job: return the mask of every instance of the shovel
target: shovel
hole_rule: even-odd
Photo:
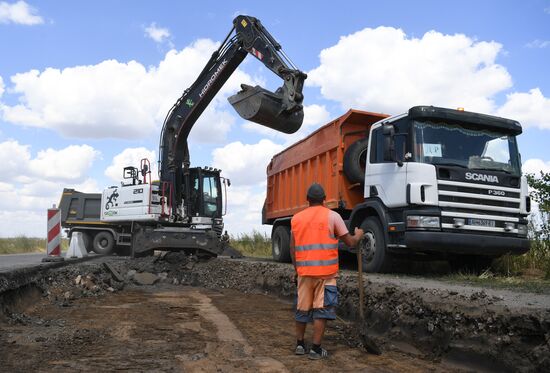
[[[361,247],[363,243],[364,238],[358,245],[357,252],[358,276],[359,307],[359,319],[357,327],[359,331],[359,337],[368,352],[377,355],[381,355],[381,350],[375,342],[366,333],[367,328],[365,324],[364,313],[364,297],[363,274],[363,270],[362,251]]]

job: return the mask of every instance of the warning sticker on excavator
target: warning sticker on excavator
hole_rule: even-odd
[[[246,20],[243,19],[241,22],[241,23],[243,27],[247,27],[247,23]]]

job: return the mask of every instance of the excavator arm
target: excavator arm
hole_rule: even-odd
[[[282,50],[281,46],[267,31],[257,18],[241,15],[234,19],[233,27],[219,48],[213,54],[193,84],[186,89],[170,110],[164,122],[160,140],[159,174],[161,182],[169,186],[172,204],[172,218],[178,220],[182,217],[177,207],[181,205],[182,198],[189,202],[189,188],[183,188],[184,183],[189,185],[189,175],[190,159],[187,140],[192,127],[217,93],[248,54],[253,55],[269,69],[284,80],[283,86],[272,92],[258,86],[254,87],[242,85],[242,90],[233,96],[229,97],[229,101],[239,114],[243,118],[285,133],[293,133],[299,129],[303,121],[302,90],[306,75],[295,67]]]

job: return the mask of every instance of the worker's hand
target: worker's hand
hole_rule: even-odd
[[[363,234],[364,236],[364,232],[361,228],[357,228],[357,226],[354,231],[354,236],[359,237],[357,238],[362,238]]]

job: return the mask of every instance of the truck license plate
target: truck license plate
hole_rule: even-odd
[[[495,227],[495,221],[493,220],[481,219],[471,218],[469,219],[468,220],[468,224],[473,226],[488,227]]]

